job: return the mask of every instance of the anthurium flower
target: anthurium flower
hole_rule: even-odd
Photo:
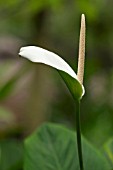
[[[72,95],[75,99],[81,99],[84,94],[84,88],[81,82],[83,81],[83,75],[82,75],[81,75],[84,69],[84,49],[86,47],[82,47],[80,51],[79,49],[79,62],[78,71],[78,75],[76,75],[76,74],[73,70],[61,57],[54,53],[39,47],[33,46],[29,46],[25,47],[22,47],[20,50],[19,55],[30,60],[31,61],[37,63],[42,63],[50,66],[58,70],[63,79],[68,87]],[[85,28],[86,27],[82,27],[85,25],[85,21],[84,15],[82,15],[82,22],[80,23],[84,23],[84,24],[81,24],[81,32],[83,32]],[[82,35],[80,35],[80,47],[82,42],[82,46],[84,42],[84,36]],[[82,62],[83,64],[81,64],[81,60]],[[82,78],[80,77],[82,76]]]

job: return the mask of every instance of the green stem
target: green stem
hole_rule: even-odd
[[[78,101],[80,100],[76,101],[76,126],[77,138],[77,142],[78,152],[79,162],[80,170],[84,170],[83,161],[82,149],[81,136],[81,132],[80,117],[80,101]]]

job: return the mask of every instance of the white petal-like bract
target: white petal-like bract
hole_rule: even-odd
[[[28,59],[33,62],[42,63],[50,66],[55,68],[59,70],[61,70],[67,73],[74,78],[78,79],[77,78],[77,77],[75,73],[69,65],[60,57],[56,54],[54,53],[39,47],[31,46],[27,46],[29,47],[22,47],[20,50],[19,55],[20,55]]]
[[[24,57],[25,58],[29,59],[30,61],[38,63],[42,63],[48,65],[57,69],[65,72],[75,79],[79,82],[77,78],[77,75],[76,74],[70,66],[60,57],[56,54],[54,53],[39,47],[33,46],[29,46],[25,47],[22,47],[20,50],[19,55]],[[84,94],[84,88],[81,84],[82,88],[83,92],[82,93],[82,97]]]

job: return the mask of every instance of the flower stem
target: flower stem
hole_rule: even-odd
[[[80,100],[77,100],[76,103],[76,126],[77,138],[77,142],[78,152],[79,162],[80,170],[84,170],[83,162],[82,147],[81,136],[81,132],[80,117]]]

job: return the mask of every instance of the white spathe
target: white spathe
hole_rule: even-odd
[[[20,50],[19,55],[24,57],[25,58],[29,59],[30,61],[38,63],[42,63],[50,66],[57,69],[65,72],[75,79],[79,82],[77,78],[77,75],[76,74],[70,66],[60,57],[56,54],[54,53],[39,47],[33,46],[29,46],[25,47],[22,47]],[[81,85],[83,90],[82,95],[83,97],[84,93],[84,89],[83,85]]]
[[[29,47],[22,47],[20,50],[19,55],[20,55],[28,59],[33,62],[42,63],[53,67],[59,70],[61,70],[67,73],[72,76],[72,77],[77,79],[77,77],[75,73],[69,65],[60,57],[56,54],[54,53],[39,47],[31,46],[27,46]]]

